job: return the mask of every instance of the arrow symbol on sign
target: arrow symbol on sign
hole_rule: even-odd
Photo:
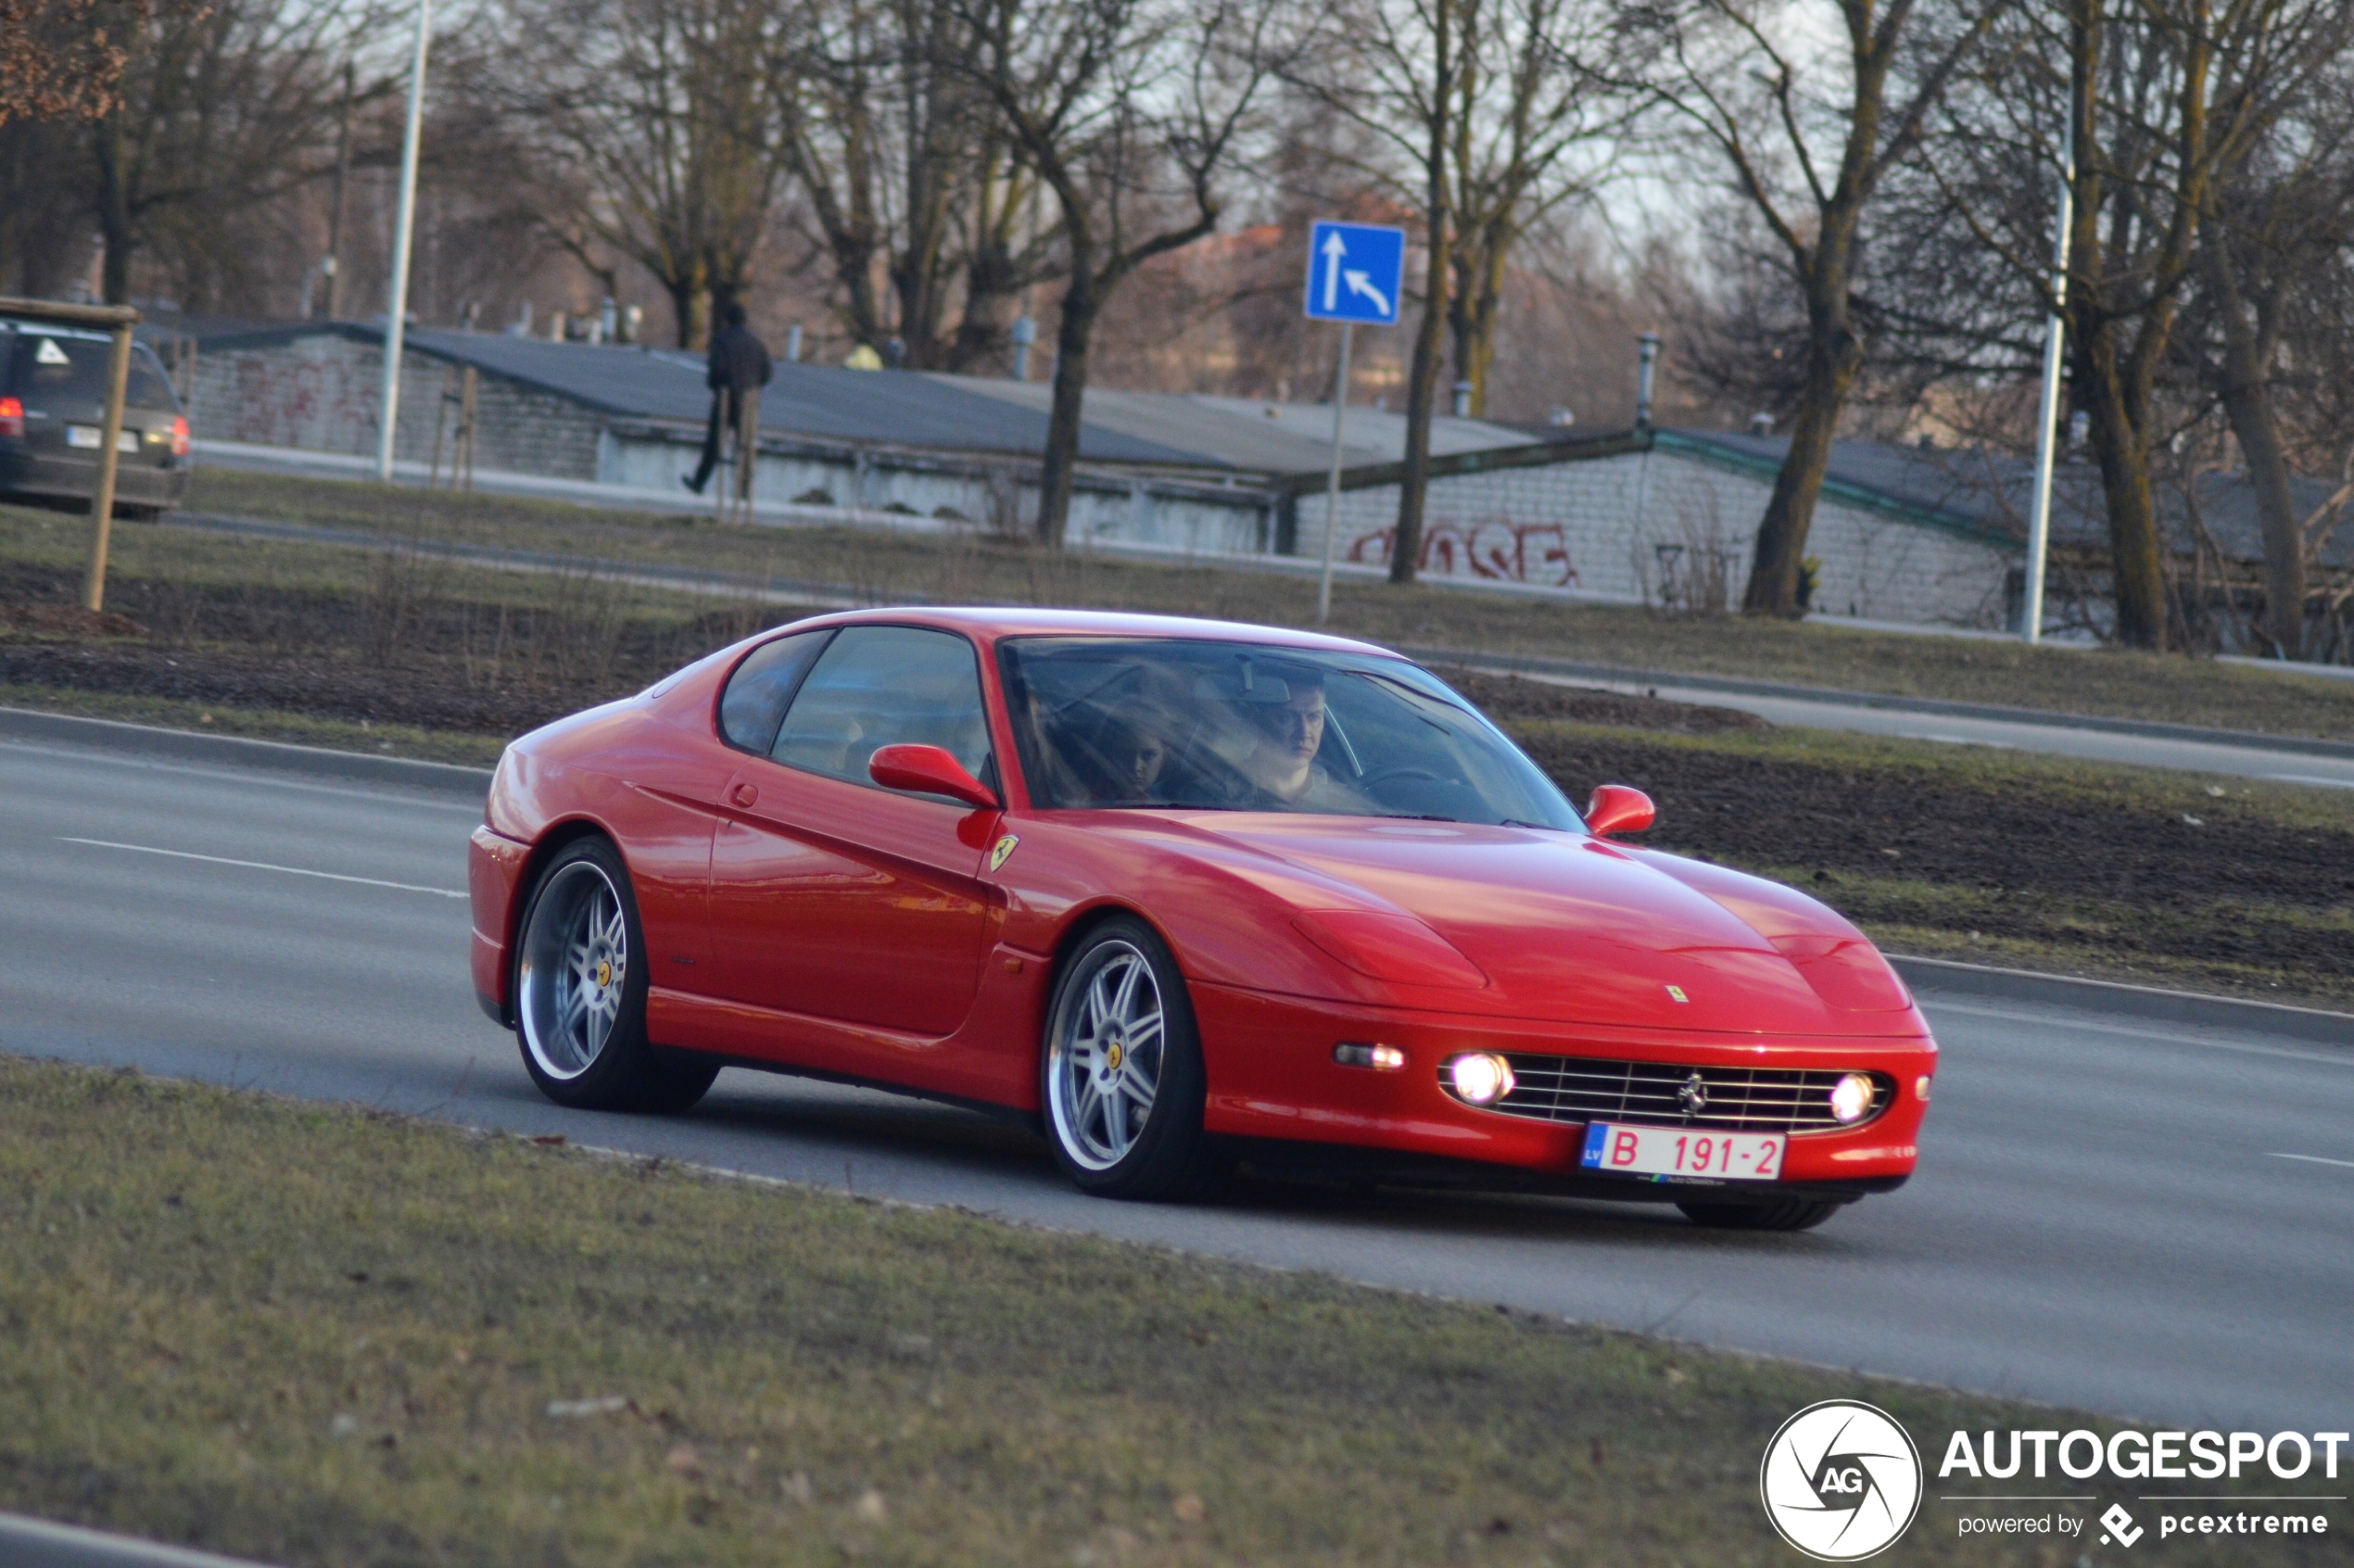
[[[1329,313],[1336,308],[1341,272],[1341,262],[1346,253],[1346,245],[1338,232],[1330,233],[1322,249],[1328,262],[1327,278],[1323,309]],[[1364,273],[1350,273],[1351,289],[1358,287]]]
[[[1371,284],[1369,274],[1363,272],[1351,270],[1344,274],[1350,292],[1369,298],[1382,316],[1386,317],[1390,312],[1390,306],[1386,297]],[[1330,291],[1328,287],[1327,310],[1331,308]]]

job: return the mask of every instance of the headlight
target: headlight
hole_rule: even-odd
[[[1848,1073],[1840,1078],[1830,1091],[1829,1101],[1832,1116],[1841,1124],[1852,1124],[1863,1119],[1871,1109],[1875,1096],[1875,1089],[1871,1079],[1864,1073]]]
[[[1490,1105],[1508,1095],[1514,1087],[1515,1080],[1509,1063],[1500,1055],[1483,1052],[1465,1054],[1452,1058],[1447,1065],[1449,1079],[1456,1094],[1466,1102],[1477,1106]]]

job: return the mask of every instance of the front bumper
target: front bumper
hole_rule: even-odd
[[[1335,1164],[1362,1164],[1374,1153],[1401,1157],[1394,1163],[1432,1169],[1505,1168],[1531,1186],[1639,1199],[1817,1196],[1835,1199],[1891,1189],[1912,1173],[1926,1102],[1918,1081],[1936,1072],[1937,1046],[1924,1034],[1858,1038],[1761,1036],[1510,1022],[1361,1007],[1196,983],[1190,987],[1212,1090],[1204,1113],[1209,1131],[1231,1137],[1329,1147]],[[1765,1182],[1598,1174],[1580,1169],[1587,1123],[1539,1119],[1466,1106],[1439,1086],[1441,1060],[1465,1050],[1633,1059],[1702,1068],[1816,1069],[1884,1072],[1897,1086],[1882,1112],[1854,1128],[1791,1132],[1779,1182]],[[1340,1042],[1388,1043],[1405,1052],[1406,1067],[1391,1072],[1339,1065],[1332,1050]]]
[[[530,852],[530,846],[498,834],[486,826],[475,828],[469,841],[469,887],[472,914],[471,967],[476,998],[486,1015],[503,1027],[513,1027],[509,954],[516,916],[514,903]]]

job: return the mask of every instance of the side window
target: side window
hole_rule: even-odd
[[[892,744],[930,744],[946,749],[976,778],[989,781],[991,758],[974,650],[963,637],[929,629],[884,626],[851,626],[835,636],[793,699],[772,753],[777,761],[800,769],[868,785],[867,765],[875,750]]]
[[[729,745],[765,756],[772,752],[789,701],[832,634],[827,629],[786,636],[763,644],[743,659],[727,684],[718,706],[721,733]]]

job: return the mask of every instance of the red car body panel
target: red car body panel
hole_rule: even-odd
[[[697,663],[640,695],[546,726],[508,749],[473,844],[474,978],[487,1012],[510,1015],[513,946],[535,866],[577,832],[604,832],[621,848],[636,889],[651,968],[649,1031],[656,1041],[756,1064],[855,1079],[1035,1113],[1037,1062],[1057,955],[1094,913],[1129,910],[1160,930],[1188,980],[1209,1082],[1206,1124],[1219,1133],[1466,1160],[1540,1174],[1576,1175],[1584,1126],[1474,1108],[1440,1088],[1440,1060],[1466,1048],[1690,1065],[1878,1071],[1897,1085],[1884,1110],[1854,1128],[1792,1134],[1783,1167],[1785,1182],[1892,1184],[1910,1172],[1936,1048],[1923,1018],[1873,946],[1844,919],[1802,892],[1719,866],[1566,831],[1376,818],[1171,810],[1032,810],[997,675],[996,642],[1023,635],[1193,637],[1376,654],[1377,648],[1307,634],[1145,616],[1012,610],[858,612],[799,622],[795,628],[879,622],[950,629],[975,642],[1006,809],[978,809],[820,777],[730,748],[719,737],[715,708],[728,673],[766,633]],[[1342,1041],[1381,1042],[1406,1052],[1402,1071],[1338,1066],[1332,1051]],[[993,869],[992,845],[1019,841]]]

